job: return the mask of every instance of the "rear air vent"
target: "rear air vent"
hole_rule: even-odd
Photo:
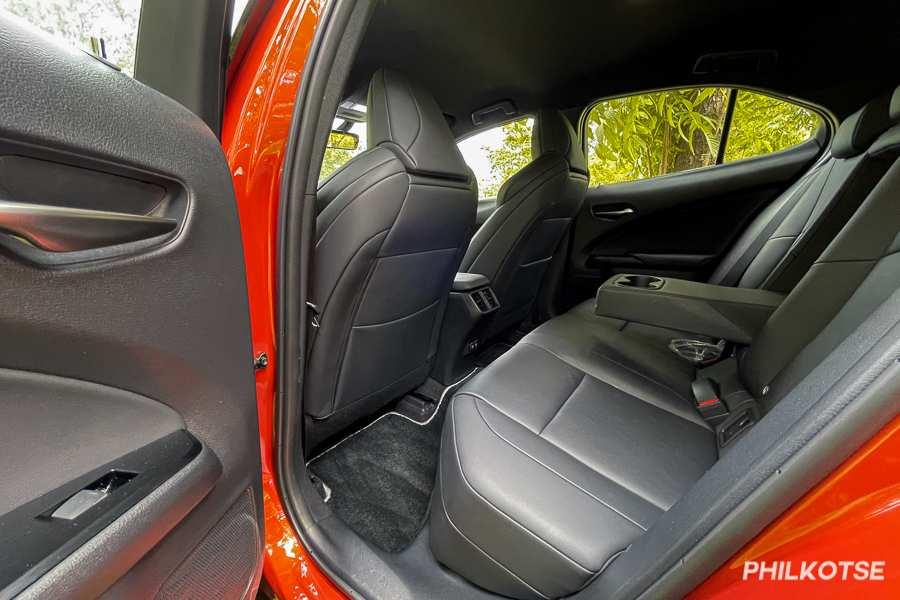
[[[472,297],[476,305],[481,312],[487,312],[488,308],[484,299],[480,291],[478,291],[474,293],[473,292]]]
[[[482,288],[471,293],[470,295],[478,310],[482,313],[489,313],[499,308],[499,303],[496,296],[491,288]]]

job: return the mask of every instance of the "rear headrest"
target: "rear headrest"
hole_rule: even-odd
[[[532,159],[536,159],[543,155],[553,152],[560,154],[566,158],[570,165],[571,170],[587,174],[586,162],[582,147],[569,120],[559,111],[551,109],[541,109],[537,115],[532,134]]]
[[[869,102],[856,112],[845,119],[838,128],[832,144],[832,155],[837,158],[847,158],[858,155],[867,150],[873,141],[891,126],[891,117],[889,108],[892,104],[891,94],[884,94]]]
[[[396,71],[381,68],[372,76],[367,97],[367,135],[369,148],[388,143],[398,154],[408,170],[424,174],[463,180],[469,179],[469,171],[459,151],[445,117],[431,94]]]
[[[896,123],[900,123],[900,85],[894,91],[892,95],[889,107],[889,114],[891,121]]]

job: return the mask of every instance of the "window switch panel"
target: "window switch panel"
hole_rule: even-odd
[[[84,489],[75,494],[58,507],[51,515],[51,519],[57,519],[74,520],[108,496],[107,491],[99,490]]]

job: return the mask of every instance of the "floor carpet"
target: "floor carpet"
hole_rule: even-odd
[[[328,502],[339,518],[359,535],[381,549],[390,552],[400,552],[411,544],[424,525],[435,477],[443,416],[448,402],[444,402],[429,424],[419,425],[399,415],[388,414],[312,460],[308,466],[313,475],[321,480],[330,491]]]

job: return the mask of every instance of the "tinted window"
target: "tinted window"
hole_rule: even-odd
[[[589,110],[585,122],[588,161],[592,185],[597,186],[650,178],[752,157],[782,150],[803,142],[813,136],[822,121],[817,114],[796,104],[755,92],[725,88],[688,88],[640,94],[599,102]],[[730,127],[726,129],[730,102],[734,103],[730,118]]]
[[[319,182],[323,181],[329,177],[347,163],[352,158],[365,151],[367,143],[366,134],[366,121],[360,121],[354,122],[340,118],[336,118],[333,123],[333,129],[348,132],[358,136],[358,147],[354,150],[349,150],[331,147],[326,147],[325,153],[320,171]],[[356,106],[355,109],[361,113],[365,107],[360,106]]]
[[[84,0],[0,0],[0,8],[24,20],[67,44],[80,49],[92,51],[92,37],[99,44],[102,39],[107,60],[121,67],[124,72],[133,75],[138,26],[141,0],[95,0],[88,2]]]
[[[728,90],[723,88],[697,88],[656,92],[599,102],[591,109],[586,120],[587,152],[592,185],[603,185],[653,177],[715,164],[727,105]]]
[[[787,149],[811,138],[822,123],[821,117],[810,110],[792,103],[756,92],[738,90],[724,155],[724,162],[730,162]]]
[[[465,161],[475,174],[478,184],[479,198],[496,198],[500,188],[505,181],[531,161],[531,134],[534,120],[528,116],[478,133],[460,142],[459,147]]]

